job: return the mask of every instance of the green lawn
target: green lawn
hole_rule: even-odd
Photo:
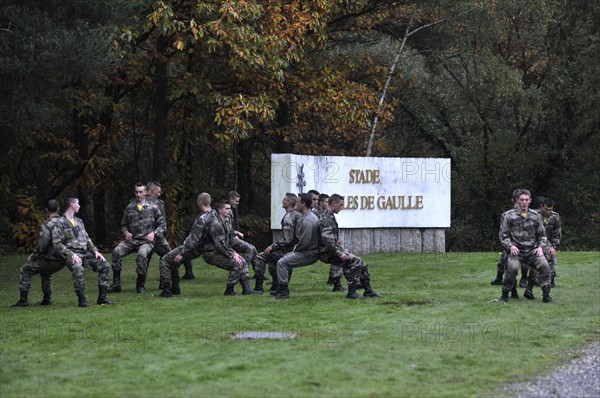
[[[196,281],[182,281],[183,295],[169,299],[158,298],[157,258],[153,260],[145,294],[135,294],[134,256],[127,256],[123,273],[124,293],[109,295],[118,305],[96,306],[96,274],[86,271],[88,308],[78,308],[69,273],[64,270],[55,275],[53,306],[42,307],[39,277],[35,277],[28,308],[9,308],[18,298],[18,269],[26,256],[7,256],[0,258],[0,394],[1,398],[42,396],[155,397],[454,397],[491,395],[506,383],[529,380],[568,360],[575,347],[597,338],[600,327],[600,254],[596,252],[560,253],[558,287],[552,291],[553,304],[542,304],[540,288],[535,288],[536,300],[517,299],[503,305],[496,302],[501,288],[489,285],[494,276],[498,253],[407,254],[367,256],[375,290],[384,295],[383,299],[348,300],[325,284],[329,267],[321,263],[294,271],[290,300],[275,300],[268,295],[224,297],[226,272],[195,260]],[[239,331],[294,332],[297,338],[286,340],[235,341],[230,337]]]

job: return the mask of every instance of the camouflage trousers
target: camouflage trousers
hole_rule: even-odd
[[[74,253],[82,259],[82,264],[75,264],[70,257],[66,259],[66,265],[73,275],[73,283],[76,291],[85,289],[84,272],[84,267],[94,272],[98,273],[98,287],[109,288],[109,274],[110,268],[108,262],[96,258],[94,253],[90,252],[86,252],[84,253]]]
[[[290,252],[283,256],[277,263],[277,276],[279,285],[288,285],[294,268],[306,266],[313,264],[320,258],[317,250],[314,251]]]
[[[64,263],[57,259],[41,259],[29,262],[22,266],[20,270],[20,291],[24,291],[28,292],[30,290],[32,281],[32,276],[39,274],[41,278],[41,284],[44,295],[50,295],[52,292],[52,274],[60,270],[65,267]]]
[[[325,263],[327,263],[341,267],[343,270],[343,274],[349,285],[353,285],[356,286],[362,283],[366,284],[370,283],[370,275],[367,264],[359,257],[345,250],[345,254],[348,255],[348,260],[343,260],[337,256],[321,256],[320,260]]]
[[[232,249],[238,253],[245,259],[246,263],[242,270],[242,280],[246,280],[249,279],[249,264],[251,264],[255,270],[255,265],[256,257],[259,255],[255,246],[247,242],[236,237],[235,237],[230,240],[230,245]]]
[[[242,271],[245,266],[246,270],[248,266],[245,259],[242,264],[238,264],[231,258],[219,252],[213,251],[203,252],[203,257],[206,263],[220,268],[229,271],[229,274],[227,280],[227,285],[234,285],[240,281],[244,281],[249,280],[249,274],[242,275]]]
[[[516,281],[516,276],[520,265],[523,273],[524,265],[536,271],[528,273],[528,281],[535,282],[539,277],[539,283],[541,287],[549,286],[550,284],[551,274],[550,267],[544,256],[536,256],[534,249],[521,250],[518,255],[509,254],[507,264],[507,269],[504,275],[502,290],[504,292],[510,292]]]
[[[277,249],[267,253],[259,253],[255,259],[254,265],[255,277],[257,279],[266,280],[265,274],[265,270],[268,265],[268,271],[273,279],[277,278],[277,263],[288,251],[281,249]]]
[[[175,257],[179,255],[183,249],[183,245],[176,248],[163,255],[160,260],[160,268],[159,266],[161,284],[170,283],[174,280],[179,278],[179,266],[188,262],[195,258],[199,257],[199,253],[195,253],[192,257],[187,255],[182,258],[180,262],[175,262]]]
[[[341,278],[341,277],[343,274],[343,268],[339,266],[332,264],[330,266],[329,275],[329,279],[333,280],[336,279]]]
[[[144,240],[122,240],[112,253],[112,267],[113,271],[122,271],[122,258],[133,252],[137,252],[136,261],[136,272],[141,275],[146,275],[148,268],[148,256],[155,246],[151,242]]]

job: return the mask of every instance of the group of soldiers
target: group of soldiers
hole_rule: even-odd
[[[85,294],[84,267],[98,273],[98,304],[115,304],[106,294],[121,292],[122,258],[136,252],[136,293],[144,293],[149,263],[153,252],[160,256],[160,297],[166,298],[181,294],[179,267],[184,264],[185,272],[184,279],[194,279],[191,260],[200,256],[209,264],[228,271],[225,296],[235,295],[235,284],[241,284],[243,295],[263,294],[266,269],[272,278],[271,293],[276,299],[290,298],[289,285],[294,268],[310,265],[320,260],[331,265],[329,283],[334,285],[333,292],[346,291],[341,284],[342,274],[348,280],[347,298],[381,297],[371,286],[368,266],[363,260],[342,247],[335,215],[344,207],[344,197],[337,194],[329,196],[313,190],[299,194],[287,193],[281,201],[286,212],[281,221],[282,236],[259,253],[255,247],[243,239],[244,235],[235,229],[232,210],[239,205],[240,195],[235,190],[228,193],[226,199],[216,203],[213,210],[210,194],[204,192],[199,194],[197,202],[200,212],[190,232],[181,245],[172,249],[164,236],[166,225],[164,203],[160,200],[161,186],[156,182],[135,184],[135,199],[126,206],[121,222],[122,240],[112,252],[113,284],[109,285],[110,266],[89,237],[82,220],[76,217],[80,207],[78,198],[69,195],[65,200],[63,216],[59,216],[59,202],[51,199],[47,204],[48,218],[42,225],[37,245],[20,272],[20,299],[11,307],[25,307],[29,305],[28,296],[33,275],[41,274],[43,296],[42,305],[51,305],[52,274],[66,267],[71,271],[79,307],[89,307]],[[249,264],[254,270],[255,288],[250,287]],[[362,296],[356,292],[360,289],[365,289]]]
[[[543,295],[542,302],[549,303],[553,301],[550,295],[551,288],[556,287],[555,281],[557,266],[557,252],[559,248],[561,239],[561,222],[560,215],[554,211],[554,202],[551,198],[536,197],[535,210],[529,208],[532,198],[530,191],[523,189],[516,189],[512,197],[514,207],[502,214],[499,238],[504,249],[497,264],[497,277],[491,281],[491,285],[501,285],[502,292],[499,299],[501,303],[508,302],[510,293],[510,298],[518,298],[517,283],[517,273],[521,268],[521,279],[518,286],[525,288],[524,297],[530,300],[534,300],[533,287],[538,284],[541,288]]]

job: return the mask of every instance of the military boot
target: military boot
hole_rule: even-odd
[[[98,297],[97,302],[98,305],[102,305],[106,304],[109,305],[114,304],[116,303],[107,298],[107,290],[109,290],[105,287],[99,287],[99,293]]]
[[[136,285],[136,292],[139,293],[144,293],[145,291],[145,287],[146,275],[141,274],[137,274]]]
[[[288,284],[280,284],[278,289],[275,295],[274,296],[275,299],[289,299],[289,293],[290,295]]]
[[[47,287],[42,286],[43,294],[43,298],[40,304],[41,305],[45,306],[50,305],[52,304],[51,297],[52,294],[51,285]]]
[[[187,280],[191,280],[195,279],[195,276],[193,272],[192,265],[191,261],[186,261],[182,264],[184,264],[185,272],[181,279]]]
[[[160,294],[159,295],[160,297],[169,298],[173,296],[172,289],[171,291],[172,286],[170,282],[161,282],[163,288]]]
[[[495,279],[491,281],[491,285],[502,285],[503,283],[503,272],[498,271]]]
[[[271,295],[275,295],[278,289],[279,285],[278,278],[276,274],[275,275],[271,274],[271,279],[272,281],[271,286],[269,290],[271,293]]]
[[[543,298],[543,302],[545,303],[549,303],[553,302],[553,299],[549,296],[551,288],[550,286],[544,286],[543,288],[542,286]]]
[[[341,277],[335,277],[333,281],[333,287],[332,292],[344,292],[347,290],[342,286],[341,281]]]
[[[370,281],[361,281],[361,285],[363,286],[364,290],[363,297],[374,298],[382,298],[383,296],[376,292],[376,290],[375,292],[371,286]]]
[[[20,299],[14,304],[10,306],[13,307],[27,307],[29,306],[28,299],[28,291],[26,290],[20,290]]]
[[[509,292],[507,291],[502,291],[502,293],[499,299],[498,300],[499,303],[504,303],[509,301],[509,297],[508,296]]]
[[[257,275],[255,277],[255,285],[254,289],[255,291],[263,293],[264,292],[263,283],[263,279],[261,276]]]
[[[554,272],[552,272],[551,277],[551,283],[550,287],[553,288],[557,287],[556,286],[555,281],[556,273]]]
[[[78,306],[81,307],[88,307],[90,306],[86,299],[85,294],[83,289],[79,289],[81,290],[76,290],[76,294],[78,298]]]
[[[524,297],[530,300],[534,300],[535,298],[532,291],[534,284],[534,282],[529,280],[526,288],[524,292]]]
[[[108,288],[108,293],[116,293],[121,292],[121,271],[119,270],[114,270],[113,273],[113,285]]]
[[[362,299],[363,297],[356,292],[357,289],[356,284],[353,283],[348,285],[348,291],[346,297],[346,298],[351,299]]]
[[[527,279],[528,271],[521,271],[521,278],[519,283],[519,287],[523,288],[527,288],[528,287],[528,283]]]
[[[254,290],[250,287],[250,283],[249,280],[244,280],[246,281],[240,281],[240,283],[242,286],[242,293],[243,295],[258,294],[262,294],[262,291],[258,291]]]
[[[515,283],[513,285],[511,292],[511,298],[515,298],[515,299],[519,298],[518,289],[517,291],[516,280]]]
[[[226,291],[225,289],[224,295],[227,296],[233,296],[237,295],[237,294],[234,289],[235,284],[227,284]]]

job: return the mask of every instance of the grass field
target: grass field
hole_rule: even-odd
[[[381,299],[348,300],[325,284],[328,267],[321,263],[294,271],[290,300],[275,300],[268,295],[224,297],[226,272],[196,260],[194,264],[197,280],[182,282],[183,295],[169,299],[158,298],[157,258],[153,260],[145,294],[135,294],[134,256],[127,256],[123,273],[124,293],[109,295],[117,304],[113,306],[96,306],[96,275],[86,270],[88,308],[78,308],[69,273],[64,270],[55,275],[53,306],[42,307],[39,277],[35,277],[28,308],[9,308],[18,298],[18,270],[26,256],[7,256],[0,258],[0,394],[1,398],[46,396],[181,397],[454,397],[495,395],[505,383],[531,380],[569,359],[575,347],[600,337],[600,254],[596,252],[560,253],[558,287],[552,291],[553,304],[542,304],[540,288],[534,290],[537,300],[515,299],[506,304],[497,304],[500,288],[489,284],[494,275],[498,253],[463,253],[367,256],[375,289],[385,296]],[[241,341],[231,338],[240,331],[294,332],[294,339]]]

